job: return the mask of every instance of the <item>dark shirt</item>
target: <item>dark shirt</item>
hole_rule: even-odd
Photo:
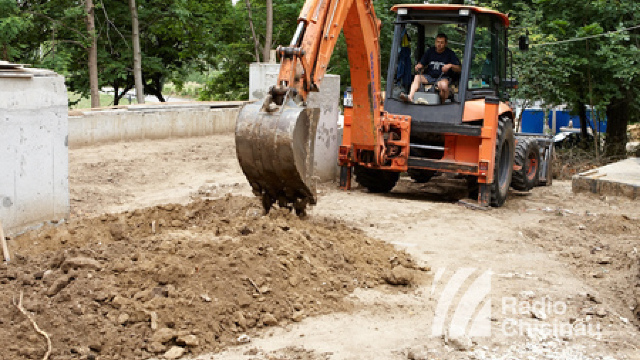
[[[447,48],[441,53],[438,53],[435,47],[430,47],[424,54],[420,61],[420,62],[426,69],[425,74],[430,76],[434,78],[439,78],[441,74],[441,67],[447,64],[460,65],[460,61],[455,54],[451,49]],[[453,75],[453,70],[449,70],[445,76],[450,77]]]

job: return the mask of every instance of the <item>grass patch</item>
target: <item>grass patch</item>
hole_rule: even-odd
[[[167,96],[171,96],[188,99],[194,99],[198,97],[203,87],[202,83],[192,82],[185,82],[182,86],[178,86],[172,83],[173,82],[169,82],[163,86],[163,95]]]
[[[69,103],[73,102],[78,101],[78,103],[74,105],[69,105],[69,110],[76,109],[87,109],[91,108],[91,101],[89,97],[82,98],[80,94],[68,92]],[[100,107],[113,106],[113,96],[106,94],[100,94]],[[129,102],[129,98],[125,96],[120,101],[120,105],[137,104],[135,97],[132,97]]]

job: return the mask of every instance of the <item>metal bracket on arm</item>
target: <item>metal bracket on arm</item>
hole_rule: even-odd
[[[305,57],[306,52],[302,48],[293,46],[285,47],[280,46],[276,49],[280,54],[282,59],[286,59],[285,61],[289,62],[288,74],[289,78],[287,84],[288,87],[295,87],[295,85],[299,80],[296,73],[296,63],[299,61],[303,69],[303,84],[301,88],[301,94],[306,102],[306,92],[312,91],[311,80],[311,69]],[[283,75],[281,70],[281,76]],[[279,79],[280,81],[285,79]]]

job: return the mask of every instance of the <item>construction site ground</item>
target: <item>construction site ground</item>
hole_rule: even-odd
[[[404,176],[391,194],[371,194],[355,185],[352,191],[339,191],[335,183],[320,184],[318,203],[303,220],[281,209],[263,216],[258,200],[254,198],[236,160],[232,134],[197,138],[118,143],[70,150],[71,219],[67,222],[47,226],[8,240],[13,260],[0,266],[0,336],[4,342],[0,359],[41,359],[48,349],[46,337],[34,331],[34,323],[51,339],[52,359],[144,359],[148,358],[255,359],[640,359],[640,220],[639,202],[624,198],[571,193],[571,181],[555,181],[552,186],[536,188],[529,193],[513,193],[504,207],[486,211],[469,209],[456,203],[467,192],[455,180],[435,179],[427,184],[416,184]],[[474,279],[490,276],[489,293],[482,304],[490,304],[490,316],[476,310],[469,314],[490,325],[488,336],[452,335],[446,332],[460,298],[442,315],[443,292],[459,290],[460,297],[473,293]],[[445,317],[444,333],[433,325]]]

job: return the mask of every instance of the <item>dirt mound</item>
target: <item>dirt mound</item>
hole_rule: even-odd
[[[336,221],[324,219],[303,220],[281,210],[263,217],[258,199],[239,197],[227,197],[219,200],[197,201],[185,206],[167,205],[86,219],[39,229],[9,241],[14,257],[10,264],[0,266],[0,336],[7,344],[0,355],[2,359],[41,358],[46,350],[46,340],[34,331],[29,320],[12,305],[12,300],[24,292],[24,308],[29,311],[41,329],[50,335],[53,347],[52,359],[139,359],[157,356],[179,356],[214,351],[247,338],[259,328],[299,321],[310,315],[350,309],[350,304],[342,298],[356,287],[370,287],[389,282],[405,284],[421,272],[407,254]]]

